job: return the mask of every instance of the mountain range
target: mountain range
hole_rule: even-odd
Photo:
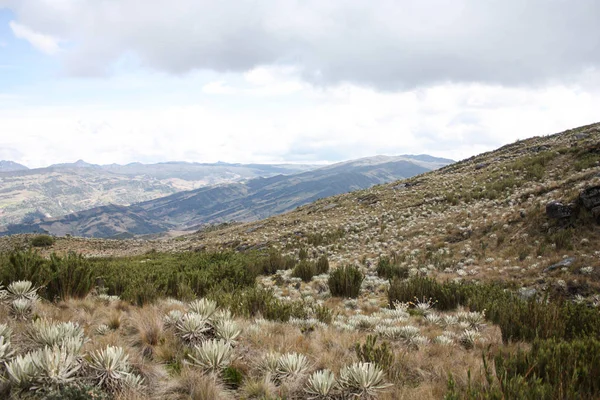
[[[135,163],[124,165],[113,164],[107,165],[96,165],[80,160],[73,163],[56,164],[43,168],[29,169],[25,166],[9,161],[0,161],[0,226],[9,224],[33,222],[35,219],[59,217],[70,213],[110,204],[124,206],[165,196],[178,192],[211,185],[236,182],[254,178],[301,172],[316,168],[316,165],[283,164],[279,165],[263,164],[244,164],[171,162],[152,164]]]
[[[321,198],[370,187],[374,185],[414,176],[449,164],[451,160],[423,155],[415,156],[378,156],[348,161],[294,174],[261,177],[233,183],[212,185],[188,191],[184,191],[129,205],[110,204],[98,207],[92,207],[60,217],[37,217],[24,223],[8,225],[0,233],[8,234],[45,231],[58,236],[66,235],[96,237],[128,237],[138,235],[161,234],[171,231],[186,231],[197,230],[209,225],[233,221],[244,222],[257,220],[288,211]],[[155,178],[167,173],[168,168],[181,168],[181,162],[153,165]],[[123,168],[133,176],[138,176],[141,165],[131,164]],[[96,171],[98,167],[68,168],[72,171]],[[289,166],[272,166],[271,170],[262,173],[285,169],[289,172]],[[259,166],[241,166],[237,167],[251,169]],[[103,166],[99,170],[106,171],[111,166]],[[211,165],[217,167],[224,165],[220,163]],[[228,163],[227,168],[237,168]]]

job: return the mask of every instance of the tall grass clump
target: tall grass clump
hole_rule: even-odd
[[[363,274],[354,266],[347,265],[345,266],[339,267],[331,273],[328,282],[330,291],[333,296],[354,298],[358,297],[361,285],[364,278]]]
[[[88,295],[95,283],[95,276],[90,264],[82,255],[71,252],[63,258],[55,254],[51,255],[49,265],[50,278],[45,288],[46,297],[51,299],[58,298],[63,300],[71,298],[83,298]]]
[[[313,276],[317,274],[317,268],[315,263],[306,260],[302,260],[295,267],[292,272],[293,277],[301,278],[305,282],[309,282],[313,277]]]

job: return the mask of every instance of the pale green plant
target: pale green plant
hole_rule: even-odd
[[[277,376],[282,379],[299,376],[305,374],[309,367],[309,363],[308,359],[305,355],[296,353],[286,353],[281,356],[278,361],[277,370]]]
[[[12,334],[12,329],[6,324],[0,324],[0,336],[5,337],[7,340],[10,339],[10,338]]]
[[[62,345],[62,343],[70,339],[76,339],[83,344],[84,334],[83,330],[77,323],[67,322],[54,323],[53,321],[45,319],[38,319],[32,323],[31,327],[27,332],[27,336],[34,345],[39,346],[47,346],[51,347],[57,345]]]
[[[175,326],[177,335],[185,342],[191,345],[199,343],[205,340],[206,334],[210,331],[211,327],[209,324],[207,319],[196,313],[186,313]]]
[[[310,375],[308,379],[305,391],[309,399],[320,400],[331,400],[335,398],[334,393],[337,384],[334,373],[326,369],[325,370],[317,371]]]
[[[206,299],[202,299],[194,300],[187,305],[190,311],[197,314],[201,316],[205,319],[209,319],[215,312],[217,308],[216,302],[211,300]]]
[[[373,363],[364,363],[360,362],[352,364],[341,369],[339,380],[339,385],[343,393],[353,398],[370,399],[377,398],[375,397],[390,386],[384,381],[384,372],[380,367]]]
[[[111,330],[109,326],[105,324],[101,324],[96,327],[95,332],[98,335],[103,336],[109,333]]]
[[[10,359],[11,359],[14,354],[14,350],[11,348],[11,344],[9,339],[4,336],[0,336],[0,364],[4,364],[6,362]]]
[[[44,389],[48,387],[54,388],[72,383],[81,367],[80,361],[74,353],[69,352],[69,350],[63,347],[56,347],[48,347],[32,352],[32,360],[35,372],[33,378],[34,384],[31,389]]]
[[[222,320],[215,323],[215,334],[218,339],[222,339],[226,342],[231,344],[235,344],[237,339],[241,333],[241,330],[236,322],[231,320]]]
[[[258,369],[267,374],[276,375],[278,367],[279,360],[281,356],[279,353],[273,352],[265,353],[258,364]]]
[[[30,318],[33,311],[33,301],[26,298],[19,298],[12,300],[9,304],[10,313],[15,319],[22,320],[27,320]]]
[[[7,296],[10,300],[23,299],[34,301],[38,299],[37,288],[29,281],[15,281],[8,285],[7,290]]]
[[[108,346],[104,349],[98,350],[90,354],[90,358],[88,362],[88,366],[91,373],[91,379],[95,381],[97,385],[113,391],[119,390],[128,384],[127,377],[132,374],[129,362],[129,357],[125,352],[123,348],[114,346]]]
[[[474,348],[475,345],[480,335],[477,331],[468,329],[465,329],[458,339],[459,343],[466,349],[468,350]]]
[[[230,344],[222,340],[211,339],[205,341],[199,345],[195,345],[191,354],[188,355],[194,364],[200,366],[205,370],[211,372],[217,372],[222,370],[228,366],[231,363],[233,355],[233,349]]]
[[[37,371],[36,365],[34,363],[32,357],[32,353],[27,353],[23,355],[18,355],[5,364],[7,379],[10,384],[16,387],[23,388],[29,388],[33,383],[33,379]]]
[[[164,317],[163,321],[166,327],[176,327],[176,326],[182,319],[184,315],[183,311],[177,310],[172,310]]]

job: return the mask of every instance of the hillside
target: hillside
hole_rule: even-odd
[[[56,235],[69,234],[75,236],[108,237],[119,235],[141,235],[161,233],[173,230],[182,231],[200,229],[203,225],[236,221],[254,221],[291,210],[301,205],[326,197],[355,190],[367,188],[373,185],[392,181],[402,177],[410,177],[447,164],[446,160],[432,158],[426,161],[412,159],[407,156],[389,157],[380,156],[344,162],[302,173],[254,179],[241,183],[214,186],[187,191],[125,207],[116,205],[93,208],[59,218],[45,219],[30,224],[12,225],[4,232],[9,234],[25,232],[46,231]]]
[[[374,265],[380,255],[398,254],[404,260],[402,264],[418,273],[435,274],[441,273],[448,278],[491,278],[514,279],[525,285],[538,280],[545,268],[565,257],[576,257],[577,261],[572,268],[599,265],[600,233],[597,225],[575,219],[562,228],[562,222],[547,218],[545,211],[546,205],[554,200],[568,203],[577,200],[580,190],[600,184],[600,123],[552,135],[527,139],[415,177],[341,195],[320,199],[287,213],[262,220],[165,240],[104,241],[97,239],[63,238],[57,240],[53,250],[62,251],[73,248],[91,255],[121,255],[142,254],[152,249],[160,251],[181,251],[205,248],[209,250],[274,246],[284,249],[296,249],[303,247],[320,254],[327,253],[334,264],[351,263]],[[27,236],[14,236],[1,239],[5,247],[12,241],[21,242]]]
[[[12,161],[6,160],[0,160],[0,172],[10,172],[23,170],[27,170],[29,168],[23,165]]]
[[[387,400],[408,399],[597,399],[600,393],[597,379],[600,369],[600,123],[552,135],[530,138],[415,177],[314,201],[289,212],[251,223],[218,225],[194,234],[162,240],[77,238],[19,235],[0,237],[0,279],[3,283],[30,278],[33,283],[16,282],[0,295],[0,336],[5,354],[32,354],[81,371],[68,377],[99,398],[140,399],[299,399],[314,398],[337,400],[356,398]],[[48,373],[39,367],[28,380],[20,380],[18,362],[27,366],[28,358],[7,358],[7,383],[0,387],[0,394],[16,394],[24,387],[36,392]],[[99,372],[102,360],[118,359],[116,377],[106,386]],[[46,389],[63,399],[62,385]],[[74,337],[68,340],[46,333],[59,331]],[[35,244],[39,253],[26,252]],[[41,349],[49,341],[58,345]],[[358,163],[372,166],[372,159]],[[27,299],[14,298],[24,292]]]
[[[165,196],[178,192],[216,184],[236,182],[248,179],[300,172],[315,168],[308,165],[282,165],[236,164],[218,163],[210,164],[175,162],[152,164],[135,163],[124,165],[96,165],[80,160],[74,163],[58,164],[45,168],[29,169],[12,162],[4,162],[0,166],[0,226],[11,224],[31,222],[39,218],[52,218],[100,206],[111,204],[124,206]]]

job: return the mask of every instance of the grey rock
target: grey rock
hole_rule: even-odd
[[[527,300],[533,297],[537,294],[537,290],[534,288],[521,287],[517,292],[517,293],[521,299]]]
[[[479,170],[485,168],[490,164],[488,163],[480,163],[475,166],[475,170]]]
[[[580,201],[586,209],[591,210],[596,207],[600,206],[600,186],[593,186],[585,189],[580,193],[579,198]]]
[[[563,203],[556,201],[550,201],[546,206],[546,214],[548,218],[555,219],[559,219],[570,218],[575,212],[575,207],[571,204],[564,205]]]
[[[577,259],[574,257],[568,257],[557,263],[551,265],[547,267],[542,271],[545,272],[549,272],[563,267],[567,267],[573,264],[573,262]]]

